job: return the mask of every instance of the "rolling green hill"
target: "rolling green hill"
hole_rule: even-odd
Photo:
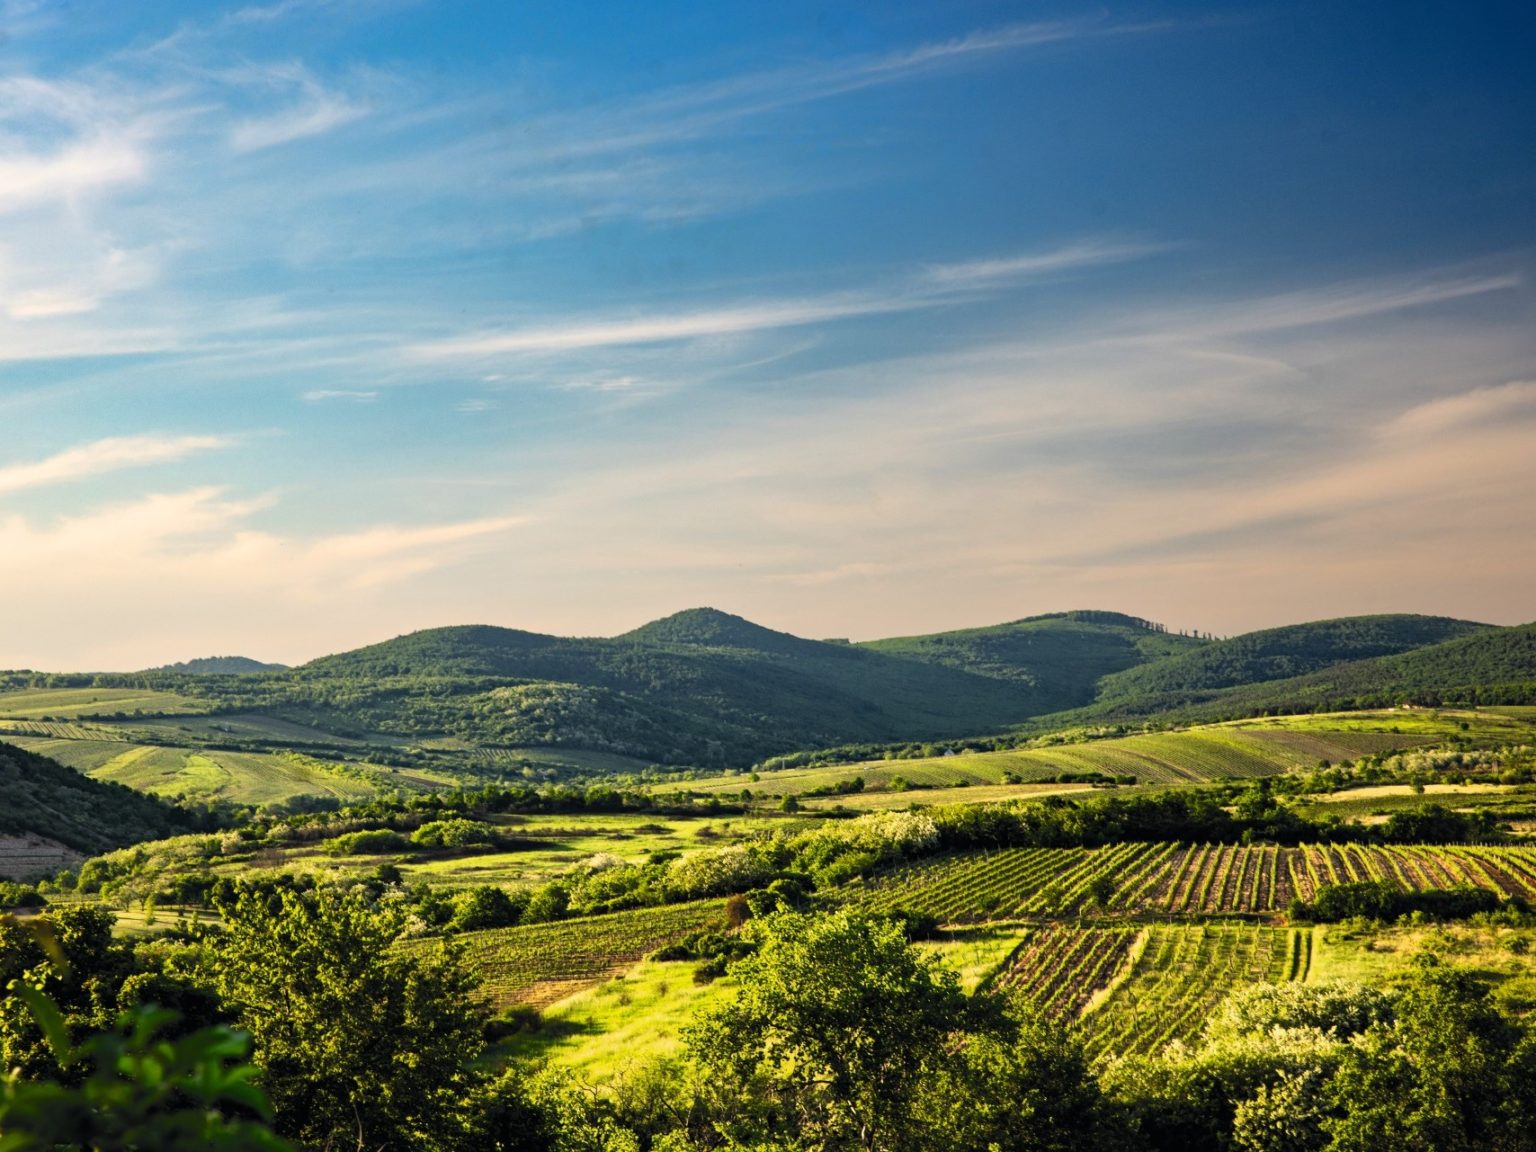
[[[951,668],[1016,685],[1034,714],[1073,708],[1096,700],[1100,680],[1137,667],[1160,666],[1175,658],[1192,658],[1211,646],[1210,641],[1168,633],[1156,624],[1119,613],[1099,611],[1072,611],[1026,618],[1003,625],[866,642],[859,647],[885,654]]]
[[[1040,710],[1024,686],[954,667],[905,659],[862,647],[800,639],[713,609],[685,611],[613,639],[569,639],[483,626],[431,630],[312,662],[287,676],[263,679],[279,705],[314,705],[383,732],[420,733],[438,731],[495,744],[584,746],[657,760],[734,763],[799,746],[854,740],[942,736],[1015,723]]]
[[[1030,617],[1002,625],[854,644],[798,638],[714,609],[694,609],[663,618],[614,638],[567,638],[489,626],[437,628],[319,659],[298,668],[236,675],[157,672],[115,677],[10,675],[0,696],[0,715],[18,737],[129,741],[155,747],[260,754],[278,746],[329,761],[361,761],[475,777],[478,762],[455,751],[501,755],[543,748],[587,750],[647,762],[732,767],[799,750],[855,745],[863,757],[886,745],[933,742],[1108,721],[1234,718],[1258,713],[1391,704],[1403,699],[1519,702],[1536,697],[1529,631],[1423,616],[1359,617],[1273,629],[1221,641],[1169,633],[1156,624],[1115,612],[1077,611]]]
[[[1106,678],[1100,700],[1090,707],[1037,718],[1030,725],[1041,730],[1074,724],[1149,720],[1212,721],[1259,715],[1393,707],[1404,704],[1420,706],[1536,703],[1536,624],[1502,628],[1423,617],[1371,617],[1321,623],[1321,633],[1308,633],[1313,626],[1276,630],[1284,642],[1372,633],[1401,628],[1404,641],[1441,627],[1454,638],[1368,658],[1335,661],[1304,674],[1233,682],[1240,675],[1258,676],[1323,658],[1251,641],[1274,633],[1259,633],[1212,645],[1209,650]],[[1333,646],[1333,652],[1348,651],[1348,643]]]
[[[1376,707],[1404,703],[1425,706],[1441,704],[1516,704],[1536,702],[1536,627],[1536,623],[1514,627],[1490,629],[1398,654],[1348,663],[1289,680],[1237,689],[1229,702],[1241,707],[1262,706],[1273,710],[1304,711],[1324,707]]]

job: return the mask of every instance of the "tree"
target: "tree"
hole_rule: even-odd
[[[105,908],[90,905],[53,908],[30,922],[0,917],[0,989],[18,980],[46,994],[57,1007],[66,1033],[79,1037],[110,1027],[116,1019],[118,994],[135,967],[130,949],[113,938],[114,915]],[[61,1074],[56,1055],[36,1019],[20,997],[0,998],[0,1057],[6,1069],[37,1077]]]
[[[815,1148],[895,1149],[909,1147],[917,1089],[931,1062],[967,1011],[956,976],[910,949],[897,922],[865,917],[846,910],[819,917],[780,912],[766,920],[759,951],[736,966],[741,990],[735,1001],[702,1013],[685,1031],[686,1050],[712,1075],[727,1097],[717,1122],[730,1139],[799,1139]]]
[[[1065,1035],[994,998],[966,998],[955,974],[908,944],[900,921],[845,910],[818,916],[781,911],[754,923],[759,949],[732,969],[741,988],[735,1001],[702,1011],[684,1033],[686,1049],[713,1097],[708,1109],[716,1140],[821,1150],[858,1149],[864,1152],[976,1152],[1090,1147],[1099,1097],[1080,1051]]]
[[[1081,1046],[1059,1025],[1037,1017],[1016,1002],[1006,1004],[999,1019],[960,1038],[950,1054],[922,1083],[918,1110],[932,1147],[950,1152],[1089,1152],[1093,1149],[1125,1147],[1107,1121],[1103,1098]]]
[[[1360,1042],[1347,1048],[1328,1088],[1333,1115],[1322,1123],[1331,1137],[1330,1152],[1358,1152],[1386,1148],[1412,1152],[1440,1152],[1492,1148],[1513,1152],[1536,1149],[1536,1044],[1515,1021],[1501,1014],[1489,998],[1488,988],[1465,972],[1427,967],[1394,1001],[1394,1020],[1368,1029]]]
[[[213,982],[254,1042],[254,1056],[274,1105],[278,1131],[307,1146],[380,1149],[453,1148],[460,1131],[460,1102],[472,1084],[465,1065],[482,1050],[481,1020],[472,980],[457,962],[445,954],[407,953],[394,947],[401,921],[396,913],[374,909],[358,894],[329,889],[302,891],[282,886],[241,886],[219,904],[226,928],[214,939],[206,961]]]

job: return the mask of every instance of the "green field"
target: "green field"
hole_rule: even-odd
[[[1332,763],[1464,738],[1488,745],[1532,739],[1536,728],[1525,719],[1499,714],[1443,711],[1432,713],[1383,712],[1257,719],[1166,732],[994,752],[966,752],[919,759],[884,759],[837,766],[727,775],[658,786],[657,792],[684,790],[702,794],[732,795],[746,788],[761,796],[800,795],[861,777],[868,791],[883,791],[910,785],[917,800],[921,790],[973,785],[1003,785],[1006,773],[1026,783],[1070,773],[1094,772],[1117,777],[1132,776],[1139,785],[1178,785],[1279,774],[1314,769],[1324,760]]]
[[[0,718],[19,719],[72,719],[110,717],[119,714],[170,715],[195,714],[208,711],[208,703],[168,692],[143,689],[97,688],[25,689],[0,693]]]
[[[97,779],[115,782],[156,795],[202,800],[222,800],[259,805],[299,795],[331,796],[343,800],[363,798],[378,791],[367,781],[284,759],[276,754],[236,752],[89,741],[59,741],[11,738],[9,742],[62,762]]]
[[[583,864],[596,856],[614,856],[626,862],[639,862],[652,852],[668,850],[682,851],[730,844],[786,823],[785,817],[719,818],[602,814],[519,816],[505,826],[510,832],[532,843],[515,851],[453,856],[400,865],[411,879],[452,886],[491,884],[527,886],[547,880],[555,873]]]

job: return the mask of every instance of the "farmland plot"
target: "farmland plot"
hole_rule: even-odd
[[[517,1003],[545,1006],[621,972],[655,950],[699,929],[723,924],[723,901],[716,900],[640,909],[550,923],[466,933],[456,938],[463,947],[466,964],[482,977],[484,992],[498,1008]],[[411,946],[426,947],[425,941]]]

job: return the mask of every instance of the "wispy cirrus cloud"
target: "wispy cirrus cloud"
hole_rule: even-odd
[[[327,92],[318,90],[308,93],[301,102],[273,114],[240,122],[231,129],[229,138],[232,149],[238,153],[253,152],[324,134],[363,118],[370,111],[367,106]]]
[[[113,471],[178,461],[199,453],[228,447],[234,442],[231,437],[207,435],[164,436],[159,434],[107,438],[70,448],[40,460],[0,466],[0,494],[65,483]]]
[[[500,332],[484,332],[411,345],[408,354],[427,360],[470,358],[530,352],[562,352],[614,346],[655,344],[828,323],[850,318],[941,307],[969,290],[1011,285],[1068,271],[1136,259],[1163,249],[1156,245],[1089,242],[1046,252],[958,264],[940,265],[871,290],[750,301],[730,306],[623,318],[574,319]]]
[[[1420,439],[1492,424],[1536,420],[1536,381],[1512,381],[1436,399],[1408,409],[1389,421],[1382,429],[1383,436],[1390,439]]]
[[[1413,276],[1388,276],[1366,281],[1324,286],[1230,302],[1208,301],[1188,313],[1151,313],[1149,328],[1177,339],[1251,335],[1346,322],[1517,289],[1524,281],[1518,273],[1468,275],[1433,271]]]
[[[908,82],[982,64],[991,59],[1032,48],[1068,42],[1144,34],[1168,28],[1168,24],[1118,23],[1104,19],[1017,23],[883,53],[846,55],[744,74],[724,80],[674,88],[608,105],[533,120],[525,129],[536,151],[568,158],[640,150],[722,134],[748,118],[850,94],[865,89]]]

